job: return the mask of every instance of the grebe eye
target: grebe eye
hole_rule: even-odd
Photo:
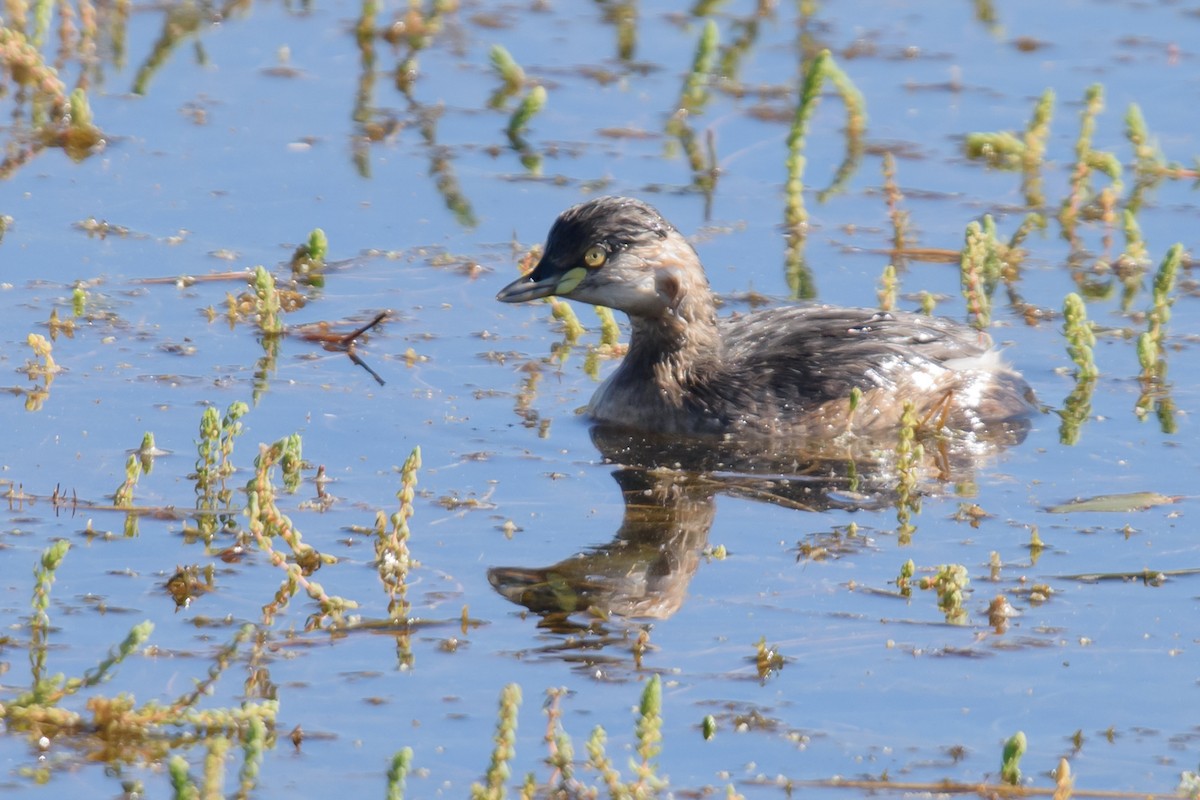
[[[588,248],[584,255],[584,261],[587,267],[591,269],[596,269],[602,266],[607,259],[608,254],[606,250],[603,246],[597,244]]]

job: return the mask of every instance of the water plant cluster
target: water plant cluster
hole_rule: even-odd
[[[279,270],[263,266],[216,275],[163,277],[183,289],[200,280],[229,283],[224,310],[205,309],[210,325],[224,320],[261,346],[248,400],[202,410],[187,503],[145,501],[138,484],[153,471],[158,450],[152,432],[124,458],[124,478],[105,499],[68,498],[55,489],[50,503],[123,518],[122,536],[134,538],[146,517],[175,519],[195,558],[171,571],[163,587],[180,609],[222,588],[221,565],[257,559],[274,576],[269,586],[256,585],[258,614],[205,655],[209,669],[169,703],[105,692],[104,685],[124,663],[154,651],[153,624],[137,623],[95,666],[73,677],[53,674],[51,593],[56,574],[73,565],[67,540],[55,540],[37,561],[29,615],[2,644],[29,652],[28,686],[9,679],[0,694],[0,713],[7,735],[25,736],[32,746],[62,740],[122,775],[121,765],[164,765],[175,798],[253,796],[264,757],[286,737],[300,748],[304,733],[279,731],[281,694],[266,665],[272,644],[308,634],[333,638],[369,632],[395,637],[395,670],[415,669],[414,638],[423,630],[468,630],[477,623],[465,606],[453,616],[416,615],[409,580],[420,573],[421,519],[415,516],[423,457],[418,445],[397,468],[395,503],[365,511],[354,533],[372,541],[374,583],[349,597],[330,591],[344,565],[296,523],[298,506],[328,504],[325,470],[306,461],[299,433],[255,446],[243,441],[244,421],[272,385],[285,337],[342,350],[362,366],[353,345],[366,330],[389,319],[387,309],[348,334],[289,324],[288,315],[313,303],[331,273],[325,233],[314,228]],[[1031,324],[1055,319],[1073,388],[1058,406],[1060,443],[1074,447],[1091,419],[1096,383],[1131,378],[1140,389],[1132,413],[1171,434],[1177,425],[1167,366],[1176,342],[1169,324],[1190,259],[1183,246],[1146,241],[1139,221],[1157,184],[1197,179],[1200,171],[1162,155],[1136,103],[1123,118],[1131,159],[1095,147],[1104,120],[1104,87],[1096,83],[1081,97],[1077,136],[1063,197],[1047,197],[1047,156],[1058,100],[1050,88],[1038,98],[1024,130],[964,134],[963,153],[984,168],[1019,174],[1024,216],[1012,227],[989,212],[963,222],[962,246],[935,247],[917,241],[921,211],[907,204],[895,151],[867,147],[867,96],[854,84],[854,63],[823,47],[806,52],[788,99],[788,133],[777,164],[783,192],[779,223],[788,243],[782,273],[794,299],[816,297],[816,275],[804,252],[815,226],[806,199],[820,202],[845,189],[867,158],[880,160],[879,208],[891,227],[879,295],[879,307],[961,305],[973,326],[989,331],[1002,310]],[[0,98],[14,106],[0,179],[9,178],[51,147],[82,160],[103,151],[105,136],[87,101],[104,61],[93,57],[99,48],[123,60],[130,5],[9,3],[0,30]],[[472,797],[654,797],[674,790],[662,767],[662,694],[672,683],[642,660],[653,650],[648,625],[627,643],[641,689],[628,765],[609,752],[607,730],[595,725],[580,753],[565,728],[563,688],[546,692],[544,757],[523,770],[516,749],[522,686],[512,683],[501,690],[492,754],[470,791]],[[409,3],[392,16],[375,0],[362,0],[352,31],[362,77],[354,95],[352,157],[359,174],[370,177],[372,150],[412,124],[429,155],[429,174],[446,206],[464,227],[478,224],[476,208],[456,174],[452,151],[438,140],[443,103],[423,93],[422,58],[455,27],[460,10],[452,0]],[[737,23],[700,11],[695,47],[663,129],[668,151],[682,153],[691,191],[712,199],[724,169],[713,129],[704,125],[716,93],[739,93],[738,64],[752,49],[755,25],[776,11],[767,1]],[[490,151],[514,153],[529,180],[541,179],[554,144],[538,139],[537,121],[554,103],[556,84],[496,43],[487,49],[488,79],[496,84],[486,104],[508,118]],[[594,338],[569,304],[550,297],[548,323],[562,335],[547,358],[523,371],[513,404],[523,423],[546,438],[551,421],[534,407],[543,377],[585,344],[584,373],[597,377],[602,360],[622,353],[620,328],[609,310],[597,307]],[[1066,758],[1050,776],[1023,777],[1020,764],[1030,745],[1019,731],[1004,743],[996,779],[978,784],[835,778],[812,779],[808,785],[851,790],[1083,796]],[[904,562],[894,582],[896,603],[932,609],[952,626],[981,620],[971,591],[1006,568],[996,554],[988,566]],[[889,455],[895,541],[913,542],[939,443],[938,421],[917,419],[909,405]],[[42,333],[29,332],[22,395],[28,413],[43,409],[63,368],[54,358],[54,342],[107,313],[93,285],[78,280],[62,317],[53,309]],[[180,47],[241,4],[220,7],[178,3],[167,8],[161,35],[137,73],[134,92],[144,93]],[[1055,231],[1067,242],[1073,289],[1060,302],[1038,303],[1022,294],[1028,238]],[[806,155],[822,98],[841,102],[843,157],[828,188],[810,191]],[[401,730],[391,764],[379,765],[381,790],[399,799],[424,767]],[[764,687],[792,662],[786,644],[769,644],[765,635],[746,647],[747,671]],[[867,546],[854,523],[803,547],[805,558],[831,557]],[[958,264],[959,297],[935,296],[911,267],[918,262]],[[245,667],[243,701],[213,708],[207,701],[218,682]],[[714,741],[751,723],[707,713],[698,723],[697,740]],[[1061,513],[1168,505],[1174,498],[1142,495],[1104,498],[1107,508],[1076,506]],[[1148,570],[1065,577],[1061,580],[1141,580],[1150,585],[1186,571]],[[1089,304],[1117,296],[1128,324],[1101,327],[1088,317]],[[637,22],[629,4],[613,3],[619,52],[630,53]],[[1003,592],[987,606],[988,627],[1000,632],[1014,611]],[[41,761],[28,777],[47,783],[74,764],[66,757]],[[1055,596],[1052,585],[1036,584],[1008,593],[1034,607]],[[400,113],[378,98],[380,76],[387,76],[404,107]],[[87,235],[122,236],[128,231],[92,219]],[[1179,791],[1200,797],[1200,777],[1184,770]],[[988,511],[964,501],[961,519],[975,525]],[[538,250],[519,245],[518,269],[532,269]],[[1046,548],[1034,527],[1028,544],[1032,566]],[[71,88],[61,79],[67,62],[81,67]],[[7,483],[9,503],[26,500],[23,487]],[[298,505],[294,496],[307,481],[316,497]],[[1097,357],[1097,342],[1132,342]],[[122,788],[129,797],[146,790],[130,778]],[[0,254],[11,218],[0,214]],[[55,20],[59,54],[47,56]],[[849,435],[861,396],[851,395]],[[1089,251],[1089,237],[1100,237],[1100,257]],[[420,358],[410,347],[404,361],[410,367]],[[704,551],[720,559],[724,546]]]

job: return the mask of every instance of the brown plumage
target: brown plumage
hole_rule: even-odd
[[[593,396],[588,412],[597,421],[663,433],[817,437],[837,436],[845,431],[876,433],[898,426],[905,399],[913,402],[918,414],[948,428],[970,432],[1032,412],[1032,393],[1027,383],[998,356],[985,334],[950,320],[907,313],[827,306],[790,306],[721,318],[698,255],[680,233],[649,205],[631,198],[604,197],[566,209],[552,225],[541,260],[532,272],[502,289],[497,298],[504,302],[520,302],[553,295],[625,311],[633,329],[624,361]],[[851,418],[850,395],[855,386],[863,396]]]

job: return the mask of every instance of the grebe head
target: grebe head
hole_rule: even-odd
[[[708,285],[696,253],[679,232],[652,207],[634,198],[602,197],[572,207],[561,213],[550,229],[542,257],[533,271],[500,290],[497,299],[503,302],[522,302],[554,295],[624,311],[632,317],[656,318],[675,313],[686,294],[701,290],[707,295]]]

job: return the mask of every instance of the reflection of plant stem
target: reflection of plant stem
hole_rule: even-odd
[[[884,153],[882,165],[884,180],[884,192],[887,202],[889,219],[892,226],[892,247],[895,252],[902,253],[909,243],[909,213],[898,206],[903,199],[903,195],[896,181],[895,158],[890,151]]]
[[[1059,433],[1059,440],[1061,444],[1072,446],[1078,443],[1081,426],[1089,418],[1091,411],[1091,399],[1095,383],[1095,378],[1078,378],[1072,391],[1064,401],[1062,407],[1058,412],[1061,418]]]
[[[1091,149],[1097,115],[1103,110],[1104,100],[1103,87],[1099,84],[1092,84],[1085,93],[1085,105],[1080,116],[1080,132],[1076,142],[1076,160],[1070,180],[1070,190],[1060,209],[1059,220],[1064,237],[1071,242],[1075,241],[1075,229],[1081,210],[1093,199],[1090,182],[1092,173],[1099,170],[1111,179],[1114,193],[1119,193],[1121,184],[1121,164],[1112,153]]]
[[[787,139],[788,152],[787,167],[785,224],[795,235],[806,236],[808,217],[803,200],[803,177],[806,161],[804,154],[805,140],[809,120],[819,100],[824,81],[828,79],[835,85],[846,109],[846,155],[831,186],[821,194],[820,200],[837,190],[848,178],[858,163],[866,120],[865,102],[860,92],[834,61],[828,50],[823,50],[808,66],[800,89],[800,98]]]
[[[146,94],[151,79],[179,45],[188,37],[198,32],[201,25],[206,19],[198,4],[189,0],[182,3],[170,6],[164,18],[162,30],[149,55],[138,70],[133,83],[132,92],[138,95]]]
[[[1041,208],[1045,202],[1042,190],[1042,177],[1041,173],[1055,98],[1053,90],[1047,89],[1040,98],[1022,136],[1006,131],[991,133],[970,133],[965,138],[965,149],[968,157],[984,159],[993,166],[1006,169],[1020,169],[1022,173],[1022,185],[1026,206],[1030,208]]]
[[[678,103],[677,109],[689,114],[699,112],[710,98],[707,83],[714,66],[719,37],[717,25],[712,19],[707,19],[698,41],[691,68],[685,80]]]
[[[1175,285],[1177,272],[1182,259],[1182,245],[1178,243],[1170,248],[1160,265],[1153,282],[1153,306],[1147,315],[1148,329],[1139,336],[1137,349],[1143,380],[1148,381],[1160,380],[1166,364],[1161,358],[1165,350],[1165,327],[1170,318],[1170,309],[1173,302],[1172,293]]]

